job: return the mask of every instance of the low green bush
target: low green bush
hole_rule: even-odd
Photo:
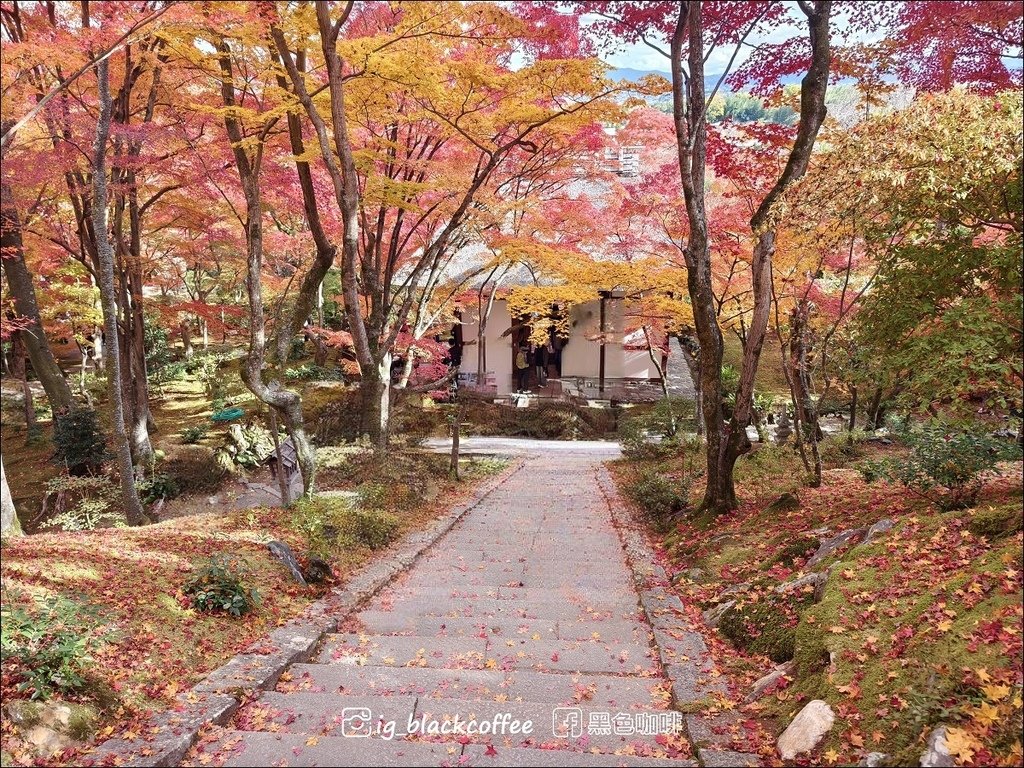
[[[962,509],[973,505],[982,486],[985,473],[998,472],[998,462],[1020,459],[1020,449],[1016,444],[1004,439],[995,437],[980,429],[961,429],[939,421],[933,421],[914,429],[904,429],[899,437],[911,450],[906,456],[892,457],[862,465],[861,472],[867,482],[878,478],[898,483],[930,501],[943,510]]]
[[[192,578],[187,581],[183,588],[184,593],[190,596],[192,604],[198,611],[213,613],[227,613],[235,617],[239,617],[254,610],[260,599],[258,591],[246,583],[252,576],[252,570],[244,560],[236,556],[217,554],[198,567]]]
[[[167,472],[152,473],[147,479],[135,482],[141,500],[147,504],[151,504],[161,499],[169,499],[177,497],[180,492],[176,480]]]
[[[57,528],[67,531],[89,531],[105,527],[122,527],[127,523],[119,506],[121,496],[119,486],[109,475],[88,475],[78,477],[62,473],[46,482],[47,492],[44,503],[48,516],[41,528]]]
[[[655,470],[646,470],[641,471],[626,489],[627,494],[655,523],[661,523],[687,507],[689,487]]]
[[[203,424],[186,427],[180,431],[180,435],[182,443],[187,444],[196,444],[202,441],[208,433],[209,427]]]
[[[368,547],[372,550],[377,550],[385,547],[397,538],[400,524],[396,516],[378,509],[355,509],[350,512],[347,533],[358,543]]]
[[[30,699],[47,699],[56,691],[67,693],[80,692],[87,684],[87,671],[93,661],[92,653],[109,638],[110,632],[102,626],[100,612],[93,606],[63,597],[36,598],[30,606],[5,594],[5,602],[0,608],[0,654],[5,670],[12,669],[20,692],[30,692]]]
[[[301,536],[308,554],[326,561],[330,560],[339,535],[347,529],[351,506],[347,499],[327,496],[316,496],[311,499],[301,499],[291,507],[291,527]]]

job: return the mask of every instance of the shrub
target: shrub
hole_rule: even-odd
[[[688,488],[683,485],[656,471],[650,470],[643,470],[626,490],[628,496],[645,511],[653,521],[662,522],[686,508]]]
[[[176,480],[168,474],[162,473],[154,473],[149,477],[136,483],[140,498],[145,504],[151,504],[161,499],[167,499],[174,498],[180,494]]]
[[[819,538],[812,536],[798,536],[797,538],[785,544],[774,557],[773,563],[779,563],[787,567],[792,567],[795,561],[808,555],[811,550],[816,549],[819,545]]]
[[[184,586],[183,591],[191,597],[193,606],[199,611],[214,613],[227,613],[235,617],[239,617],[255,609],[259,601],[259,595],[257,589],[247,586],[246,582],[252,575],[252,570],[245,561],[236,556],[219,554],[211,556]]]
[[[162,470],[178,489],[180,494],[195,493],[211,493],[218,489],[226,474],[223,468],[216,463],[213,451],[199,446],[190,446],[178,449],[172,457],[164,461],[161,465]]]
[[[336,370],[313,364],[307,363],[285,369],[284,374],[285,379],[293,381],[311,381],[336,380],[340,378],[340,372]]]
[[[183,444],[196,444],[205,438],[208,432],[208,426],[204,424],[200,424],[181,429],[180,436]]]
[[[101,628],[99,612],[94,606],[59,597],[52,596],[44,599],[37,597],[31,607],[8,600],[0,609],[0,656],[6,668],[11,661],[21,682],[17,685],[20,692],[31,691],[31,699],[46,699],[55,691],[78,692],[88,684],[85,674],[92,661],[91,652],[106,640],[110,632]]]
[[[682,398],[672,398],[667,401],[663,399],[658,401],[650,411],[642,414],[626,416],[619,421],[618,434],[623,453],[627,458],[640,459],[659,459],[674,455],[680,450],[680,441],[683,440],[681,429],[683,423],[693,419],[694,405],[692,401]]]
[[[368,482],[360,485],[357,491],[358,495],[358,505],[363,508],[374,509],[381,509],[387,506],[391,494],[387,485],[377,482]]]
[[[71,475],[95,474],[110,457],[106,443],[106,437],[100,427],[96,411],[90,408],[76,406],[66,410],[60,415],[54,427],[55,461],[65,466]]]
[[[292,506],[291,527],[303,538],[308,555],[329,561],[332,548],[339,533],[345,531],[351,506],[345,498],[317,496],[311,499],[303,498]]]
[[[116,506],[120,498],[119,488],[108,476],[100,475],[75,476],[63,474],[49,480],[46,485],[47,493],[44,500],[44,511],[49,511],[49,517],[41,526],[47,528],[59,528],[66,531],[94,530],[101,527],[122,527],[125,523],[123,515]]]
[[[866,463],[860,470],[867,481],[880,478],[899,483],[945,510],[959,509],[973,505],[981,488],[985,473],[997,471],[997,462],[1018,458],[1021,452],[1016,445],[978,430],[958,430],[937,420],[924,425],[916,430],[903,430],[901,439],[911,448],[907,456]]]
[[[372,509],[357,509],[350,512],[347,532],[358,543],[366,546],[372,550],[377,550],[385,547],[397,537],[399,529],[399,521],[394,515],[380,510]]]

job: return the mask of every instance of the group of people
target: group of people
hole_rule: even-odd
[[[536,370],[537,385],[543,388],[547,383],[549,362],[554,359],[556,352],[552,342],[545,344],[520,344],[515,359],[515,372],[517,384],[516,393],[524,393],[529,391],[530,372],[531,366]]]

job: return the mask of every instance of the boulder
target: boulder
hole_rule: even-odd
[[[891,757],[888,754],[879,752],[870,752],[861,759],[858,763],[858,768],[878,768]]]
[[[859,542],[865,534],[866,528],[858,528],[843,531],[823,541],[816,552],[808,561],[805,567],[812,568],[839,550],[854,542]]]
[[[895,524],[894,521],[888,518],[883,518],[872,525],[868,529],[864,539],[865,543],[871,541],[874,537],[887,532],[892,529]]]
[[[812,700],[796,716],[777,741],[777,749],[783,760],[793,760],[796,756],[812,751],[832,727],[835,721],[835,716],[830,706],[823,700]]]
[[[928,739],[926,749],[920,760],[920,767],[925,768],[951,768],[957,764],[948,748],[946,740],[947,731],[945,726],[940,726],[932,731]]]
[[[766,507],[763,513],[779,513],[799,509],[800,505],[799,499],[794,493],[784,493]]]
[[[728,600],[704,611],[703,616],[705,622],[708,626],[713,628],[717,627],[725,613],[736,604],[736,600]]]
[[[769,690],[775,686],[783,677],[790,676],[795,672],[796,665],[795,661],[791,661],[778,665],[770,672],[755,682],[750,692],[745,699],[745,703],[750,703],[759,699]]]
[[[271,554],[283,563],[289,570],[295,580],[300,584],[304,586],[308,585],[293,553],[286,543],[278,540],[268,542],[267,547]]]
[[[828,572],[822,572],[820,573],[809,573],[794,580],[777,585],[773,590],[779,594],[785,594],[798,593],[808,588],[817,593],[819,582],[826,582],[828,577]]]

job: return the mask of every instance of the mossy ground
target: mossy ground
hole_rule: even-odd
[[[893,764],[918,764],[929,731],[940,723],[952,728],[958,765],[1020,765],[1022,658],[1022,464],[1002,465],[1003,475],[989,479],[975,509],[945,513],[886,483],[866,484],[851,464],[859,457],[898,453],[900,448],[858,443],[852,455],[834,451],[821,488],[806,488],[801,460],[793,450],[768,447],[740,460],[736,473],[740,509],[721,518],[688,517],[666,535],[655,534],[695,627],[700,627],[699,610],[714,604],[723,591],[742,585],[736,608],[716,631],[702,627],[716,661],[731,677],[733,702],[726,706],[740,709],[746,726],[734,736],[734,747],[761,752],[767,764],[779,763],[774,741],[796,713],[811,699],[826,699],[836,712],[836,725],[816,751],[800,760],[804,763],[856,764],[869,751],[889,753]],[[821,602],[814,604],[809,591],[783,602],[773,588],[801,576],[816,545],[818,528],[832,533],[871,525],[884,517],[894,520],[894,528],[871,542],[841,549],[812,570],[835,566]],[[792,681],[752,705],[739,705],[753,681],[786,655],[784,644],[790,640],[797,669]],[[627,484],[643,470],[674,471],[674,461],[619,461],[612,467],[620,483]],[[770,506],[784,493],[794,493],[799,503]],[[695,580],[686,579],[685,572],[698,566],[703,574]],[[695,504],[702,490],[697,483],[690,498]]]

